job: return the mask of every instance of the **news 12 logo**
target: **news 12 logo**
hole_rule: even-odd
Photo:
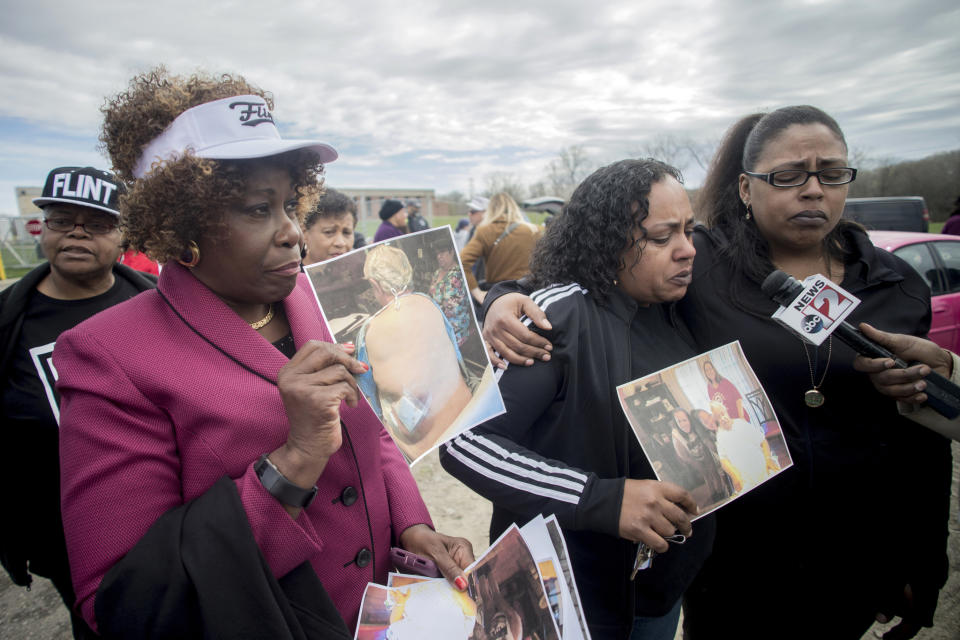
[[[822,275],[816,274],[804,280],[801,292],[787,307],[781,307],[773,314],[773,318],[797,334],[806,341],[816,345],[822,344],[832,332],[859,304],[860,300]]]

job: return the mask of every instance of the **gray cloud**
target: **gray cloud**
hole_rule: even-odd
[[[94,6],[41,0],[7,8],[0,36],[6,56],[0,63],[0,120],[27,123],[46,132],[95,137],[102,97],[122,90],[131,75],[164,61],[174,72],[237,71],[276,94],[278,118],[286,135],[322,137],[342,150],[342,174],[369,184],[435,179],[437,189],[466,188],[470,175],[480,184],[484,171],[512,171],[533,180],[558,148],[583,143],[600,160],[613,160],[663,132],[714,140],[742,114],[787,104],[814,103],[837,117],[853,145],[878,156],[911,157],[958,145],[960,82],[960,9],[953,0],[875,2],[826,0],[775,2],[681,0],[669,3],[611,3],[423,0],[400,3],[366,0],[348,3],[273,2],[270,6],[228,1],[156,3],[104,0]],[[16,154],[0,152],[0,179],[23,169],[3,159]]]

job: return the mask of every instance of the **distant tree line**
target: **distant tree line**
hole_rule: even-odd
[[[898,161],[887,159],[873,160],[860,150],[851,149],[850,165],[859,169],[856,181],[851,186],[848,197],[923,196],[932,221],[943,221],[948,217],[960,195],[960,150],[937,153],[918,160]],[[562,148],[556,157],[545,166],[543,177],[528,186],[515,174],[510,172],[496,172],[485,175],[484,188],[476,194],[488,197],[500,192],[508,192],[517,202],[540,196],[556,196],[567,200],[577,186],[598,164],[591,160],[581,144]],[[694,165],[705,171],[718,142],[712,140],[700,143],[686,137],[670,135],[658,135],[636,150],[632,155],[639,157],[655,157],[684,170]],[[465,213],[468,196],[457,190],[446,194],[441,194],[437,199],[449,203],[451,212],[460,215]],[[690,190],[692,197],[696,190]]]
[[[920,196],[924,197],[932,221],[943,221],[949,216],[960,193],[960,149],[952,151],[937,153],[918,160],[896,162],[892,161],[869,162],[865,161],[858,162],[860,169],[855,182],[851,186],[848,197],[912,196]],[[873,168],[861,168],[865,165]]]

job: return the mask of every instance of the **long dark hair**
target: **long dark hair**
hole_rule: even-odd
[[[689,411],[682,408],[675,408],[671,413],[671,419],[675,428],[674,430],[681,435],[688,444],[692,444],[696,440],[701,439],[699,435],[696,431],[692,417]],[[690,428],[690,432],[686,432],[680,427],[676,417],[678,413],[683,413],[686,417]]]
[[[562,211],[551,223],[535,248],[530,262],[532,282],[536,288],[557,284],[576,282],[587,289],[590,295],[599,300],[605,299],[613,287],[618,270],[625,266],[621,259],[622,252],[634,242],[633,230],[638,227],[645,238],[643,222],[649,214],[648,195],[653,185],[668,175],[682,183],[682,174],[675,168],[653,158],[622,160],[596,170],[579,185]],[[635,202],[639,205],[636,211],[631,210]]]
[[[835,134],[846,150],[847,146],[842,130],[833,118],[818,108],[806,105],[783,107],[767,114],[755,113],[742,118],[728,130],[710,165],[706,178],[697,198],[697,217],[709,227],[720,231],[727,240],[721,251],[730,258],[734,269],[731,287],[743,277],[759,283],[775,268],[770,258],[768,241],[761,235],[755,221],[746,218],[747,210],[739,195],[739,176],[745,170],[755,171],[757,161],[768,143],[792,125],[822,124]],[[843,239],[844,230],[860,226],[842,218],[824,241],[824,248],[833,258],[843,261],[847,253]]]
[[[718,385],[724,378],[722,375],[710,359],[708,358],[703,361],[701,365],[701,369],[703,372],[704,377],[707,381],[708,385],[712,384],[707,376],[705,369],[708,363],[715,372],[715,381]]]

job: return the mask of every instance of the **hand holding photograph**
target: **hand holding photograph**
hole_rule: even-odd
[[[697,502],[701,517],[763,483],[791,465],[792,461],[778,421],[767,396],[746,359],[738,342],[733,342],[644,377],[619,386],[617,390],[621,405],[634,432],[660,480],[672,482],[689,491]]]
[[[357,378],[360,390],[409,462],[415,462],[442,442],[475,425],[505,411],[482,340],[449,227],[440,227],[374,244],[305,268],[324,316],[339,343],[353,342],[356,346],[355,356],[370,366],[369,372]]]

